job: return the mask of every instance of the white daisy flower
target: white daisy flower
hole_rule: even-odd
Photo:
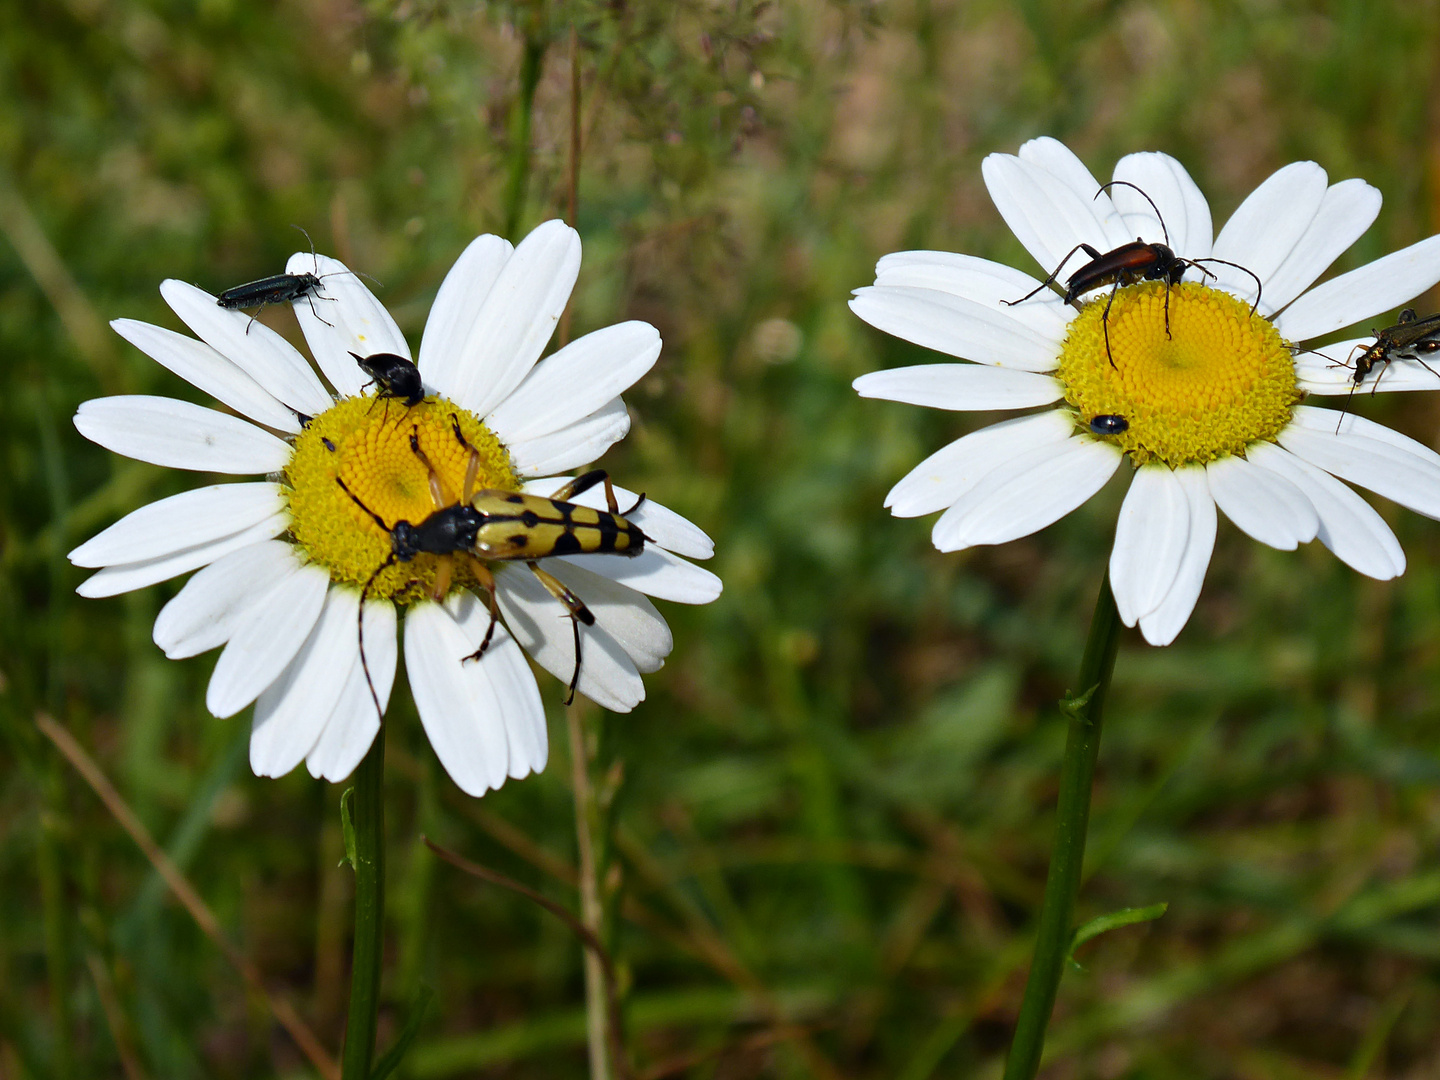
[[[303,356],[278,334],[184,281],[165,280],[161,295],[200,340],[130,319],[111,323],[123,337],[239,415],[162,397],[126,396],[86,401],[74,419],[79,432],[107,449],[154,464],[221,474],[261,474],[266,480],[203,487],[144,506],[69,553],[75,565],[102,568],[77,589],[90,598],[115,595],[199,569],[155,621],[154,640],[173,659],[224,646],[208,686],[207,708],[221,718],[255,703],[250,758],[256,775],[283,776],[304,759],[312,775],[338,782],[350,773],[369,749],[380,724],[356,639],[361,589],[365,584],[365,660],[382,708],[388,700],[397,661],[397,606],[405,607],[404,646],[412,693],[433,748],[456,783],[473,796],[544,767],[548,752],[544,710],[526,654],[568,684],[576,661],[569,612],[524,564],[425,554],[378,570],[392,554],[392,537],[375,521],[417,523],[479,488],[551,496],[569,479],[558,475],[595,459],[627,433],[630,421],[620,394],[653,367],[662,347],[656,328],[635,320],[595,331],[540,360],[575,283],[582,253],[578,233],[550,220],[515,247],[493,234],[472,241],[441,285],[421,342],[418,366],[428,397],[414,407],[370,394],[355,355],[412,354],[391,316],[357,277],[335,259],[297,252],[286,269],[321,276],[320,291],[293,304],[316,363],[336,393],[332,395]],[[719,578],[685,560],[709,558],[714,544],[696,525],[648,499],[626,516],[648,539],[640,555],[580,554],[544,558],[543,567],[586,604],[596,623],[583,626],[578,691],[610,710],[626,712],[645,697],[641,675],[659,669],[673,646],[668,625],[647,597],[702,604],[720,595]],[[486,570],[493,570],[500,620],[484,656],[471,661],[491,622],[488,601],[475,593]],[[605,490],[597,485],[571,501],[604,510]],[[638,496],[616,488],[622,513]]]
[[[1072,152],[1053,138],[1022,145],[1017,156],[992,153],[982,165],[987,188],[1008,225],[1048,274],[1080,243],[1105,253],[1137,240],[1166,244],[1183,260],[1226,259],[1189,268],[1178,286],[1155,281],[1121,287],[1102,325],[1111,286],[1088,293],[1077,311],[1047,289],[1020,303],[1041,281],[1007,266],[965,255],[921,250],[881,258],[874,286],[857,290],[850,306],[866,322],[893,335],[973,363],[927,365],[870,373],[853,383],[860,395],[953,410],[1047,409],[977,430],[933,454],[893,487],[884,504],[898,517],[943,512],[931,537],[942,552],[1014,540],[1049,525],[1095,495],[1128,455],[1136,470],[1119,515],[1109,569],[1119,613],[1153,645],[1169,644],[1184,626],[1198,598],[1215,539],[1217,505],[1243,532],[1283,551],[1317,538],[1352,568],[1383,581],[1404,572],[1405,554],[1381,517],[1341,480],[1365,487],[1429,517],[1440,518],[1440,456],[1424,445],[1363,418],[1299,404],[1307,393],[1335,395],[1351,391],[1350,340],[1313,352],[1297,346],[1396,307],[1440,281],[1440,236],[1434,236],[1313,288],[1308,287],[1373,223],[1382,201],[1378,190],[1355,178],[1332,185],[1314,162],[1289,164],[1258,186],[1215,237],[1208,203],[1182,165],[1163,153],[1137,153],[1118,162],[1109,194]],[[1392,360],[1376,385],[1384,391],[1440,387],[1419,360]],[[1091,258],[1076,252],[1059,277],[1066,279]]]

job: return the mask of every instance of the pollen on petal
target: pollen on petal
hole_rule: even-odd
[[[1248,304],[1225,292],[1195,282],[1169,286],[1159,281],[1119,289],[1107,317],[1108,292],[1087,304],[1071,323],[1056,373],[1085,430],[1096,416],[1123,417],[1129,427],[1105,438],[1127,452],[1138,466],[1156,459],[1176,468],[1240,453],[1257,440],[1272,441],[1290,421],[1292,409],[1302,396],[1296,378],[1292,350],[1269,320],[1253,314]]]
[[[392,598],[405,604],[428,596],[438,580],[452,588],[475,584],[465,559],[456,559],[442,576],[445,558],[427,554],[383,568],[392,551],[390,533],[400,521],[419,524],[436,511],[460,503],[484,489],[518,491],[521,486],[506,449],[480,420],[444,398],[429,398],[414,407],[372,397],[346,398],[312,420],[298,436],[284,477],[292,518],[291,535],[312,561],[328,568],[333,581],[369,586],[367,596]]]

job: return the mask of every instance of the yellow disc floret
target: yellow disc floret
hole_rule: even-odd
[[[1138,466],[1156,459],[1174,468],[1239,453],[1258,440],[1273,440],[1290,421],[1292,408],[1300,399],[1291,349],[1268,319],[1252,314],[1250,305],[1223,291],[1192,282],[1171,286],[1157,281],[1120,289],[1104,322],[1108,293],[1087,304],[1071,323],[1056,372],[1084,426],[1097,416],[1122,416],[1129,424],[1124,432],[1105,437],[1127,452]]]
[[[364,585],[392,553],[389,531],[401,520],[417,525],[437,510],[457,504],[481,489],[520,490],[520,484],[505,448],[478,418],[443,398],[428,398],[412,408],[393,400],[360,397],[343,399],[310,422],[296,438],[294,453],[284,473],[292,520],[291,534],[312,561],[328,568],[332,581]],[[395,562],[376,578],[366,596],[414,602],[430,594],[443,561],[436,556],[422,553],[409,562]],[[452,585],[474,586],[463,559],[453,560]]]

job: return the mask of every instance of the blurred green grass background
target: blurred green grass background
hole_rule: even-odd
[[[305,1076],[297,1051],[154,876],[134,845],[33,726],[44,709],[78,735],[263,972],[337,1046],[347,983],[350,874],[340,867],[339,789],[297,774],[257,780],[245,765],[249,715],[218,722],[202,706],[212,657],[171,664],[149,640],[153,617],[179,582],[106,601],[81,601],[65,551],[137,504],[196,485],[197,478],[121,460],[82,440],[68,421],[81,400],[119,391],[201,398],[103,326],[121,315],[178,327],[155,288],[172,275],[214,291],[279,270],[304,226],[321,249],[372,275],[413,343],[442,274],[473,234],[533,225],[564,210],[571,24],[578,28],[585,137],[577,218],[586,251],[573,313],[576,334],[632,316],[654,322],[667,343],[656,371],[629,395],[635,429],[603,462],[626,484],[680,510],[714,535],[725,596],[701,610],[664,604],[678,647],[634,714],[587,712],[601,791],[603,880],[633,1051],[643,1076],[897,1078],[996,1076],[1017,1004],[1046,862],[1062,727],[1053,702],[1071,686],[1123,484],[1038,536],[945,557],[929,547],[930,519],[895,521],[880,506],[886,489],[925,455],[986,419],[858,400],[848,385],[862,371],[937,358],[863,326],[844,305],[883,253],[915,246],[968,251],[1036,269],[989,205],[978,163],[1039,133],[1065,138],[1099,175],[1137,148],[1176,154],[1210,195],[1218,226],[1256,182],[1297,157],[1377,185],[1386,198],[1379,221],[1336,266],[1347,269],[1440,229],[1440,8],[1434,0],[899,0],[881,5],[810,0],[577,0],[573,5],[135,0],[0,3],[0,559],[0,1077],[236,1077]],[[1414,1078],[1440,1076],[1440,711],[1440,525],[1382,504],[1411,561],[1398,582],[1359,579],[1317,545],[1278,554],[1222,526],[1200,607],[1175,646],[1157,651],[1126,635],[1102,751],[1081,917],[1166,900],[1167,915],[1087,944],[1061,990],[1046,1076],[1057,1078]],[[585,1073],[581,955],[568,930],[532,905],[440,865],[418,842],[421,831],[574,907],[575,840],[560,686],[545,678],[553,757],[548,772],[471,801],[439,770],[403,690],[389,720],[390,899],[383,1049],[421,981],[439,992],[402,1076],[573,1077]],[[1434,445],[1440,408],[1422,394],[1356,398],[1357,410]],[[527,139],[520,79],[526,48],[541,60]],[[288,311],[264,319],[298,342]]]

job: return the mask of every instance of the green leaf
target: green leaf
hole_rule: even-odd
[[[342,866],[347,864],[354,870],[356,866],[356,841],[354,827],[350,809],[356,789],[352,786],[345,789],[340,799],[340,808],[345,855],[338,865]]]
[[[1078,695],[1067,694],[1059,701],[1059,708],[1062,714],[1068,718],[1087,720],[1088,709],[1091,699],[1099,687],[1097,683]]]
[[[433,987],[422,984],[417,991],[404,1027],[396,1042],[374,1067],[369,1080],[385,1080],[398,1066],[417,1034],[425,1012],[434,993]]]
[[[1067,958],[1074,965],[1073,953],[1076,949],[1093,938],[1109,931],[1139,923],[1158,919],[1168,910],[1168,902],[1161,902],[1144,907],[1125,908],[1094,918],[1076,929],[1073,934]]]

